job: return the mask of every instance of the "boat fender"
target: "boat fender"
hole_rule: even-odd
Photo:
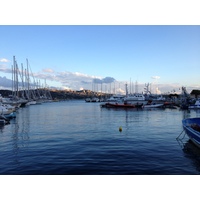
[[[122,132],[122,127],[120,125],[119,130],[119,132]]]

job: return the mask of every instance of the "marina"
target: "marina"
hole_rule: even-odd
[[[162,175],[171,174],[173,175],[200,174],[200,149],[193,144],[187,136],[176,138],[183,131],[182,120],[187,118],[200,117],[199,109],[193,110],[169,109],[171,108],[161,109],[154,108],[150,109],[109,109],[101,108],[100,103],[90,104],[86,103],[82,100],[67,101],[39,104],[23,107],[16,111],[16,118],[12,118],[9,124],[0,127],[0,146],[1,152],[0,157],[1,161],[0,170],[0,174],[28,174],[51,175],[55,174],[66,175],[95,175],[102,174],[109,175],[114,174],[118,175],[123,174],[136,175]]]
[[[1,10],[7,12],[8,8],[12,8],[11,13],[17,12],[13,18],[18,18],[22,14],[16,25],[0,25],[1,38],[0,75],[0,163],[1,187],[4,199],[28,198],[30,194],[33,199],[49,198],[90,199],[127,199],[161,199],[164,193],[164,199],[180,198],[189,199],[198,186],[191,177],[198,178],[198,176],[179,176],[183,175],[200,175],[200,91],[199,78],[200,26],[194,25],[176,25],[173,16],[171,25],[155,25],[161,23],[152,21],[150,26],[145,23],[128,23],[132,20],[146,18],[169,19],[169,13],[176,13],[180,22],[182,12],[185,17],[192,16],[197,20],[198,6],[190,4],[197,9],[191,14],[185,15],[190,9],[187,3],[176,9],[176,3],[172,5],[168,3],[161,8],[156,4],[157,13],[151,10],[152,2],[129,5],[124,1],[125,8],[130,8],[123,15],[123,5],[118,2],[106,2],[105,6],[101,3],[93,7],[90,1],[89,12],[84,8],[85,2],[75,3],[62,6],[62,2],[57,3],[62,10],[57,16],[61,18],[59,25],[51,25],[40,17],[40,22],[47,25],[34,25],[38,15],[28,16],[33,10],[49,19],[47,11],[53,5],[51,10],[52,22],[55,21],[54,11],[58,9],[50,2],[37,3],[33,2],[27,10],[22,5],[23,11],[18,8],[19,2],[12,4],[8,2]],[[75,19],[76,24],[78,20],[73,15],[85,16],[94,21],[94,13],[99,13],[101,17],[97,20],[101,25],[84,21],[85,26],[70,23],[62,24],[63,20]],[[107,13],[113,18],[117,18],[121,25],[115,25],[109,17],[105,18],[106,23],[101,23],[101,19]],[[21,22],[22,19],[34,20],[33,25]],[[4,13],[2,19],[9,19]],[[123,26],[123,18],[127,18],[126,22]],[[67,13],[68,17],[64,17],[63,13]],[[187,192],[182,191],[187,187]],[[166,17],[162,14],[166,12]],[[131,17],[132,12],[135,16]]]

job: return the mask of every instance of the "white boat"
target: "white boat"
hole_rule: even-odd
[[[33,100],[29,101],[25,104],[28,105],[35,105],[37,102]]]
[[[5,106],[1,105],[0,106],[0,115],[9,114],[13,112],[13,111],[6,108]]]
[[[156,102],[159,103],[157,102],[161,103],[166,101],[166,98],[161,95],[151,95],[153,94],[146,96],[146,99],[151,100],[154,102]]]
[[[0,126],[5,126],[3,125],[9,124],[9,119],[7,119],[4,115],[0,115]]]
[[[148,104],[143,106],[143,108],[159,108],[163,107],[163,104],[162,104],[152,103],[154,104],[149,104],[148,106]]]
[[[85,102],[91,102],[91,98],[87,98],[86,97]]]
[[[135,94],[133,95],[129,95],[126,97],[124,99],[125,102],[130,102],[128,103],[133,102],[138,102],[142,103],[140,102],[145,103],[147,102],[144,95],[142,94]]]
[[[4,104],[0,103],[0,106],[2,106],[9,110],[9,111],[14,112],[15,112],[17,108],[16,107],[9,104]]]
[[[111,96],[108,100],[107,98],[107,102],[123,102],[124,101],[124,97],[126,96],[123,95],[118,94]]]
[[[194,105],[191,105],[187,108],[192,109],[200,109],[200,100],[198,99],[195,103]]]
[[[146,105],[145,103],[143,106],[143,108],[160,108],[164,106],[164,103],[158,103],[151,100],[149,100]]]
[[[91,100],[91,102],[99,102],[99,98],[95,97],[94,96]]]

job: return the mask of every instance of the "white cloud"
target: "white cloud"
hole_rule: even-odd
[[[156,79],[156,80],[161,78],[158,76],[153,76],[150,78],[155,79]]]
[[[5,64],[1,64],[3,65],[0,65],[0,71],[6,73],[12,73],[12,69],[7,67]]]
[[[45,68],[47,69],[43,69],[42,71],[48,73],[54,73],[54,70],[49,68]]]
[[[7,62],[5,63],[10,62],[8,59],[2,58],[1,57],[0,62]]]
[[[104,93],[105,91],[109,92],[111,87],[111,91],[115,91],[117,93],[124,93],[125,89],[125,85],[126,81],[120,82],[111,77],[104,77],[104,78],[92,75],[89,75],[78,72],[71,72],[67,71],[61,72],[57,72],[49,68],[47,68],[42,71],[43,72],[33,73],[33,75],[36,81],[40,80],[41,81],[45,80],[45,81],[50,87],[54,87],[70,89],[73,90],[86,89],[98,91],[102,89]],[[180,92],[179,88],[183,87],[182,86],[181,84],[177,83],[165,84],[157,83],[159,78],[161,77],[157,76],[153,76],[151,77],[155,80],[151,84],[152,93],[167,93],[172,91],[173,90],[177,91],[175,92]],[[6,66],[6,64],[0,64],[0,72],[7,73],[12,73],[12,69]],[[138,92],[143,92],[144,90],[145,83],[139,83],[138,86]],[[193,89],[200,89],[198,86],[194,85],[191,85],[186,87],[189,93]],[[101,81],[94,82],[94,79],[99,80]],[[103,84],[101,89],[100,83],[104,83]],[[115,80],[115,83],[111,82]],[[32,75],[30,78],[32,79]]]

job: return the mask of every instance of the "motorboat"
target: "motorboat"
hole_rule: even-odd
[[[145,96],[142,94],[136,94],[132,95],[128,95],[128,96],[124,98],[124,101],[145,101]]]
[[[0,105],[0,115],[9,114],[13,112],[13,110],[10,110],[6,108],[6,107],[1,104]]]
[[[0,115],[0,126],[3,126],[10,123],[9,119],[4,116],[5,115]]]
[[[86,97],[85,102],[99,102],[101,100],[99,98],[95,97],[91,98],[87,98]]]
[[[86,97],[85,102],[91,102],[91,98],[87,98]]]
[[[36,105],[38,103],[34,100],[31,100],[26,103],[27,107],[29,105]]]
[[[153,104],[147,104],[142,107],[144,108],[162,108],[163,106],[163,104],[155,103],[151,103]]]
[[[112,96],[105,101],[109,102],[123,102],[124,100],[124,95],[117,94]]]
[[[142,94],[129,94],[131,95],[127,95],[124,99],[124,102],[130,103],[134,103],[132,104],[136,103],[140,103],[141,105],[141,103],[145,104],[149,101],[147,100],[146,100],[145,96]]]
[[[182,120],[182,124],[185,131],[188,136],[193,143],[200,148],[200,118],[189,118]]]
[[[163,107],[163,103],[158,103],[154,102],[151,100],[149,100],[149,101],[141,107],[146,108],[159,108]]]
[[[99,102],[99,98],[95,97],[94,96],[91,100],[91,102]]]

